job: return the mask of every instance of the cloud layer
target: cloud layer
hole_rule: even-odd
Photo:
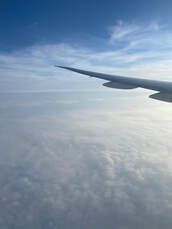
[[[141,228],[171,228],[172,197],[171,192],[172,184],[171,129],[171,108],[170,104],[148,103],[146,99],[140,103],[140,98],[134,100],[134,104],[129,103],[129,98],[125,98],[125,104],[121,105],[123,100],[119,98],[114,100],[112,96],[105,95],[101,92],[84,93],[62,93],[45,93],[1,94],[0,98],[1,110],[0,148],[1,154],[0,199],[0,227],[4,229],[12,227],[17,228],[70,228],[110,229],[116,227],[120,229]],[[106,101],[89,101],[93,97],[104,97]],[[69,105],[66,101],[78,98],[78,104]],[[61,104],[55,102],[61,100]]]

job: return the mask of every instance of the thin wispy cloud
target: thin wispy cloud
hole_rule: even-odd
[[[118,21],[116,25],[112,27],[111,26],[111,30],[110,41],[113,43],[117,41],[122,41],[130,38],[131,35],[136,34],[137,34],[138,30],[139,30],[139,26],[136,26],[138,25],[131,23],[133,24],[127,24],[123,23],[123,21],[119,20],[121,21]]]
[[[115,25],[110,28],[110,42],[113,44],[117,42],[122,42],[127,41],[132,44],[133,41],[145,41],[150,42],[152,38],[160,32],[165,29],[164,26],[160,25],[161,24],[155,21],[148,24],[140,24],[132,22],[133,23],[126,23],[122,21],[118,21]],[[156,42],[157,38],[155,41],[155,45],[156,43]]]

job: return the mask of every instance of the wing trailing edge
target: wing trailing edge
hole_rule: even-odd
[[[129,89],[134,89],[138,87],[132,85],[119,83],[117,82],[107,82],[103,84],[103,86],[111,88],[120,89],[126,89],[124,90]]]

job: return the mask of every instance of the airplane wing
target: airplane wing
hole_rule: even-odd
[[[149,96],[150,98],[167,102],[172,102],[172,82],[164,81],[159,81],[146,79],[142,79],[129,77],[115,75],[100,73],[88,71],[83,70],[69,67],[58,66],[54,66],[60,68],[69,70],[78,73],[105,80],[109,81],[105,83],[104,82],[103,86],[119,89],[129,89],[142,88],[156,91],[156,93]]]

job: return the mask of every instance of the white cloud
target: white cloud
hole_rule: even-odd
[[[116,25],[111,27],[110,30],[110,39],[109,39],[112,44],[114,44],[118,42],[130,42],[125,45],[131,44],[130,45],[146,43],[153,42],[153,37],[157,35],[159,33],[163,31],[164,31],[165,27],[160,25],[159,23],[155,21],[148,24],[144,24],[132,23],[126,23],[122,21],[120,21],[116,23]],[[154,39],[154,41],[155,45],[158,39],[158,37],[157,36],[155,41]]]
[[[126,24],[122,21],[118,21],[116,25],[112,27],[111,28],[111,32],[110,41],[113,43],[117,41],[121,41],[130,39],[131,34],[132,36],[138,33],[139,29],[139,26],[133,23],[131,24]]]
[[[23,227],[39,228],[43,225],[49,229],[51,221],[54,226],[59,225],[63,228],[82,228],[84,222],[85,228],[114,228],[114,224],[118,228],[171,228],[172,175],[171,136],[172,132],[171,123],[171,106],[167,104],[147,104],[134,101],[135,105],[130,107],[127,101],[127,106],[119,109],[117,105],[113,106],[113,97],[107,102],[112,104],[105,110],[106,102],[88,109],[84,106],[85,101],[82,97],[82,105],[74,110],[68,105],[64,110],[51,100],[57,99],[60,95],[50,94],[35,95],[28,96],[14,95],[6,98],[7,107],[3,110],[1,105],[1,127],[0,131],[1,167],[2,172],[0,181],[1,187],[0,191],[1,197],[0,202],[3,209],[0,219],[0,226],[7,225],[21,225],[21,217],[13,217],[14,213],[21,216]],[[14,106],[13,101],[18,101],[19,106]],[[70,95],[71,100],[77,95]],[[35,107],[32,103],[38,102]]]

